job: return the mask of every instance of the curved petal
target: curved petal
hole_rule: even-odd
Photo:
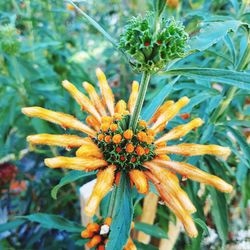
[[[48,158],[44,160],[46,166],[50,167],[51,168],[64,168],[76,170],[91,171],[95,170],[102,167],[107,166],[107,162],[103,160],[96,158],[92,158],[68,157],[58,156],[60,157]]]
[[[105,169],[97,174],[97,181],[95,185],[92,193],[90,197],[84,210],[85,210],[85,213],[90,217],[92,217],[95,213],[101,201],[110,190],[111,189],[114,182],[114,176],[116,167],[114,165],[110,165]]]
[[[97,119],[93,116],[87,116],[86,121],[86,123],[97,131],[101,130],[100,129],[100,124]]]
[[[91,100],[94,104],[96,108],[102,117],[103,116],[107,116],[106,110],[105,109],[102,103],[100,98],[95,89],[91,84],[87,82],[83,82],[83,86],[89,95]]]
[[[157,160],[153,160],[155,163],[168,169],[170,169],[184,176],[193,180],[213,186],[219,190],[223,192],[231,192],[233,188],[232,186],[220,178],[214,175],[209,174],[187,163],[181,162],[170,161],[155,159]]]
[[[106,77],[102,70],[99,68],[96,69],[96,73],[99,83],[100,83],[100,87],[103,99],[109,111],[112,116],[114,115],[114,102],[115,104],[114,96],[112,90],[108,84]]]
[[[191,131],[191,130],[200,126],[205,122],[199,118],[195,118],[197,119],[194,119],[188,123],[183,125],[180,125],[174,128],[160,138],[155,141],[155,144],[161,143],[180,138],[184,136]]]
[[[162,114],[160,114],[160,115],[156,121],[151,128],[152,129],[156,132],[157,132],[161,131],[163,127],[165,127],[169,120],[170,121],[180,110],[180,109],[184,107],[189,102],[189,98],[185,97],[183,97],[180,99],[175,103],[164,110]]]
[[[180,203],[189,213],[193,213],[196,212],[196,209],[186,193],[179,185],[179,181],[176,175],[171,172],[168,170],[163,168],[152,162],[149,162],[145,164],[151,172],[155,175],[162,185],[163,185],[168,189],[170,193],[178,199]]]
[[[92,143],[85,144],[80,147],[76,152],[76,156],[79,157],[84,157],[82,158],[90,157],[94,157],[102,159],[103,157],[103,155],[101,151],[98,147],[94,142],[90,142]]]
[[[76,101],[81,107],[82,109],[87,111],[87,112],[91,114],[99,121],[101,121],[101,116],[100,116],[92,102],[91,102],[87,96],[86,96],[76,88],[73,84],[66,80],[65,79],[62,83],[63,87],[68,90],[68,91]]]
[[[93,137],[96,135],[96,132],[71,115],[62,113],[61,112],[57,112],[39,107],[25,107],[27,108],[22,108],[22,112],[26,115],[30,117],[34,117],[42,119],[59,125],[65,129],[68,128],[78,130],[87,134]]]
[[[126,112],[127,106],[127,105],[125,101],[123,100],[119,100],[121,101],[118,101],[115,107],[115,112],[120,114],[124,114],[125,110]]]
[[[139,83],[137,81],[133,81],[132,86],[132,90],[129,98],[128,105],[128,109],[130,112],[132,114],[134,110],[136,101],[138,96],[139,88]]]
[[[59,146],[68,148],[79,147],[84,144],[87,144],[88,142],[86,139],[75,135],[63,135],[43,134],[37,134],[35,135],[31,135],[27,137],[27,141],[32,144],[39,144],[46,145]]]
[[[194,156],[208,154],[216,155],[225,158],[223,159],[227,159],[231,152],[231,151],[228,147],[224,147],[216,145],[206,145],[196,144],[182,143],[184,144],[173,145],[171,146],[161,147],[155,150],[156,155],[157,154],[178,154],[186,156]]]
[[[180,203],[176,198],[176,197],[171,194],[166,187],[163,186],[155,176],[148,171],[144,172],[147,176],[153,183],[156,187],[161,197],[165,203],[174,213],[181,221],[184,225],[185,229],[190,237],[196,237],[198,234],[198,232],[190,214],[182,207]]]

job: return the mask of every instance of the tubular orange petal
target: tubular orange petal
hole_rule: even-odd
[[[114,100],[114,96],[112,91],[109,85],[108,84],[106,77],[102,70],[99,68],[96,69],[96,74],[100,84],[100,87],[103,99],[105,103],[106,104],[109,111],[112,116],[114,115],[114,105],[115,101]]]
[[[38,134],[34,135],[31,135],[27,137],[27,141],[32,144],[39,144],[46,145],[59,146],[68,148],[79,147],[84,144],[88,143],[86,139],[75,135],[61,135],[43,134]]]
[[[25,107],[27,108],[22,108],[22,112],[26,115],[30,117],[34,117],[46,120],[48,121],[59,125],[65,129],[68,128],[78,130],[87,134],[93,137],[95,136],[96,132],[84,124],[74,117],[70,115],[59,112],[57,112],[46,109],[39,107]]]
[[[94,104],[96,108],[102,117],[103,116],[107,116],[106,110],[105,109],[102,103],[100,98],[95,89],[91,84],[87,82],[83,82],[83,86],[89,95],[91,100]]]
[[[184,136],[191,131],[191,130],[200,126],[205,122],[199,118],[197,118],[184,125],[180,125],[174,128],[167,133],[163,136],[154,142],[157,144],[159,143],[168,141],[180,138]]]
[[[207,154],[211,154],[219,156],[225,158],[223,159],[227,159],[231,152],[231,151],[228,147],[224,147],[216,145],[204,145],[196,144],[182,143],[184,144],[180,144],[171,146],[162,147],[155,150],[156,154],[180,154],[186,156],[194,156]]]
[[[145,163],[147,167],[148,166],[151,172],[155,175],[162,185],[166,187],[172,195],[176,197],[179,201],[183,208],[189,212],[190,213],[192,213],[196,212],[196,209],[189,198],[185,191],[181,189],[179,185],[179,181],[176,175],[171,172],[170,171],[158,166],[152,162]]]
[[[171,101],[166,101],[163,105],[159,107],[153,116],[148,122],[148,125],[152,124],[150,123],[155,123],[157,119],[158,119],[160,115],[170,108],[174,103],[174,101],[170,100]]]
[[[88,246],[86,247],[92,248],[96,246],[100,243],[101,243],[102,239],[103,238],[99,235],[95,235],[86,245]]]
[[[119,100],[121,101],[118,101],[115,107],[115,113],[124,114],[125,110],[126,112],[127,105],[125,101],[123,100]]]
[[[139,87],[139,83],[137,81],[133,81],[132,85],[132,89],[129,99],[128,104],[128,108],[131,114],[132,113],[133,113],[135,106],[136,101],[138,96]]]
[[[143,172],[143,171],[138,170],[134,169],[129,172],[130,179],[132,180],[136,187],[139,193],[145,194],[148,193],[149,187],[148,181],[146,177]]]
[[[85,210],[85,213],[90,217],[91,217],[95,214],[96,210],[99,205],[101,201],[104,197],[110,190],[111,189],[114,182],[115,177],[114,176],[116,167],[114,165],[110,165],[105,169],[97,174],[97,181],[95,185],[92,193],[90,197],[84,210]]]
[[[66,157],[58,156],[60,157],[48,158],[44,160],[46,166],[50,167],[51,168],[66,168],[75,170],[92,171],[102,167],[107,166],[107,162],[103,160],[96,158],[89,158],[70,157]]]
[[[130,236],[123,250],[137,250],[137,248],[133,242]]]
[[[102,153],[98,147],[94,142],[90,142],[92,143],[85,144],[80,147],[76,152],[76,156],[79,157],[84,157],[82,158],[91,157],[95,157],[101,159],[103,158],[103,154]]]
[[[171,195],[167,188],[160,184],[159,180],[152,174],[148,171],[144,172],[147,176],[153,183],[156,187],[161,197],[166,204],[175,214],[182,222],[185,228],[185,229],[190,237],[197,237],[198,233],[198,232],[194,223],[191,216],[189,214],[181,205],[179,201],[177,200],[175,196]]]
[[[86,229],[87,230],[82,231],[81,233],[81,237],[84,238],[89,238],[93,237],[93,232],[90,231]]]
[[[91,102],[87,96],[86,96],[76,88],[73,84],[66,80],[65,79],[62,83],[63,87],[68,90],[68,91],[73,97],[80,106],[89,113],[93,115],[98,121],[101,121],[101,118],[95,107],[92,102]]]
[[[170,105],[166,108],[162,112],[159,116],[155,123],[151,128],[152,129],[158,132],[161,131],[160,129],[164,128],[166,125],[180,110],[182,108],[189,102],[189,98],[185,97],[183,97],[180,99],[175,103],[171,105]],[[164,124],[164,127],[163,126]]]
[[[220,178],[216,176],[207,173],[187,163],[181,162],[169,161],[156,159],[152,161],[155,162],[155,163],[162,166],[172,170],[184,176],[193,180],[213,186],[219,190],[223,192],[231,192],[233,189],[233,187]]]
[[[101,130],[100,129],[100,124],[97,119],[93,116],[87,116],[86,121],[87,124],[92,127],[97,131]]]

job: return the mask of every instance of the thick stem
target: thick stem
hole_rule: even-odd
[[[144,101],[146,94],[146,90],[147,92],[148,85],[151,75],[149,72],[143,72],[143,74],[141,80],[139,91],[135,106],[134,111],[132,114],[129,125],[129,127],[133,129],[134,131],[136,128],[136,127],[139,117]]]

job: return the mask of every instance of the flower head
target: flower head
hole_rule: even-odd
[[[175,145],[168,145],[168,141],[179,139],[192,130],[201,126],[204,122],[199,118],[193,119],[185,124],[177,126],[165,134],[159,134],[167,125],[189,101],[188,97],[183,97],[176,101],[167,101],[159,108],[148,122],[140,120],[133,131],[129,126],[129,120],[134,108],[138,93],[138,82],[133,82],[132,92],[129,99],[128,105],[122,100],[115,103],[114,96],[103,72],[98,68],[96,72],[100,84],[101,96],[90,83],[82,84],[87,91],[89,98],[68,81],[64,81],[63,85],[84,110],[89,114],[86,125],[74,117],[70,115],[36,107],[23,108],[23,113],[29,116],[41,118],[59,125],[64,128],[69,128],[77,130],[87,135],[83,138],[75,135],[55,135],[41,134],[28,136],[28,141],[33,144],[44,144],[69,148],[78,148],[75,157],[57,157],[45,159],[45,164],[51,168],[65,168],[86,171],[98,170],[97,179],[93,192],[85,208],[85,213],[89,216],[93,216],[102,199],[112,188],[114,184],[119,185],[120,174],[122,171],[127,173],[131,181],[140,193],[145,194],[149,189],[149,181],[155,185],[163,201],[176,215],[182,222],[189,236],[196,237],[197,231],[191,215],[196,210],[188,196],[181,188],[176,173],[189,179],[210,185],[223,192],[232,192],[232,186],[216,176],[207,173],[187,163],[171,160],[169,155],[176,154],[186,156],[194,156],[208,154],[216,155],[226,159],[230,153],[230,149],[216,145],[204,145],[188,143],[183,143]],[[93,241],[97,246],[102,240],[98,235]]]
[[[154,73],[165,67],[170,61],[183,56],[185,52],[186,42],[188,38],[188,34],[184,31],[184,27],[173,19],[160,18],[158,26],[154,28],[155,20],[154,13],[149,12],[145,17],[140,17],[142,16],[132,18],[125,27],[125,31],[121,34],[119,46],[130,56],[130,63],[133,69],[138,72],[142,72],[146,71]]]

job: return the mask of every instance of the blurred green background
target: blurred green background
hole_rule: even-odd
[[[43,159],[55,154],[72,154],[61,149],[45,147],[30,148],[26,141],[26,135],[38,133],[63,133],[59,127],[37,119],[29,119],[21,114],[21,108],[27,106],[39,106],[75,115],[81,120],[85,118],[78,106],[60,84],[66,78],[80,88],[83,80],[96,84],[95,68],[100,67],[104,70],[117,98],[127,99],[132,80],[139,80],[140,76],[133,73],[123,56],[76,12],[72,5],[60,0],[38,0],[28,1],[7,0],[0,2],[0,164],[0,225],[17,216],[41,212],[61,215],[69,220],[80,222],[78,187],[90,179],[86,178],[60,190],[57,201],[53,200],[50,195],[51,190],[66,173],[61,170],[51,170],[43,166]],[[216,109],[228,94],[230,87],[226,84],[218,84],[205,76],[193,77],[181,77],[173,83],[174,76],[159,74],[152,77],[146,100],[144,114],[152,110],[152,105],[166,98],[175,99],[185,95],[192,99],[182,113],[191,113],[191,118],[200,117],[207,121],[200,133],[191,133],[184,141],[220,144],[231,148],[233,153],[227,163],[208,157],[193,157],[192,162],[201,168],[217,175],[234,184],[235,188],[234,194],[230,196],[206,189],[202,195],[198,194],[199,184],[186,181],[182,182],[198,209],[197,216],[209,226],[210,237],[206,232],[201,222],[200,237],[191,241],[181,232],[176,244],[175,249],[221,249],[222,244],[232,245],[247,241],[249,249],[250,187],[249,162],[250,157],[249,140],[249,130],[250,102],[249,91],[237,87],[232,101],[220,116],[213,120]],[[195,35],[203,22],[218,22],[224,27],[225,35],[217,38],[213,36],[213,43],[204,50],[196,52],[175,63],[175,67],[215,68],[249,72],[249,57],[242,63],[241,59],[249,50],[249,29],[242,25],[233,30],[224,26],[229,19],[250,24],[250,15],[247,1],[203,0],[176,1],[171,0],[165,14],[183,21],[187,31],[191,36]],[[82,249],[81,244],[77,245],[74,237],[67,232],[46,229],[35,223],[27,223],[0,231],[0,248],[7,249]],[[114,37],[118,39],[128,18],[134,15],[143,14],[152,8],[152,1],[134,0],[112,0],[94,1],[77,1],[82,9],[96,20]],[[174,218],[166,207],[159,206],[156,221],[158,226],[167,231],[169,221]],[[143,203],[138,203],[135,212],[135,217],[140,218]],[[207,202],[214,204],[205,216],[203,208]],[[172,127],[183,122],[182,117],[178,117],[169,125]],[[238,235],[240,231],[248,232],[248,236],[243,239]],[[151,248],[157,246],[158,242],[153,240]]]

